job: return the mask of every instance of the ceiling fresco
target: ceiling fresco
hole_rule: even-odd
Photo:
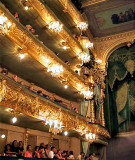
[[[135,28],[135,1],[129,0],[131,1],[123,0],[115,0],[113,1],[108,1],[100,3],[93,5],[88,6],[84,8],[84,11],[88,19],[89,24],[89,28],[92,33],[94,37],[101,37],[119,33],[127,31],[132,30]]]

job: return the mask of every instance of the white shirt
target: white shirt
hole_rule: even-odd
[[[79,155],[77,159],[77,160],[81,160],[81,155]]]
[[[67,158],[70,159],[75,159],[73,155],[71,155]]]
[[[55,152],[51,151],[49,153],[49,158],[54,158],[54,153]]]

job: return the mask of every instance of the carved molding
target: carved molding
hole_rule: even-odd
[[[96,57],[102,59],[104,66],[107,62],[109,57],[114,50],[118,49],[121,45],[126,45],[124,44],[131,42],[129,43],[134,43],[135,37],[135,30],[131,30],[133,31],[130,31],[122,33],[109,36],[105,37],[97,38],[95,38],[95,41],[94,46],[96,50]]]
[[[103,127],[97,124],[88,124],[88,120],[86,118],[76,114],[52,102],[33,93],[29,91],[24,87],[22,86],[20,89],[20,85],[15,82],[14,82],[3,75],[0,75],[0,88],[5,91],[4,94],[0,92],[0,97],[2,96],[1,100],[0,101],[0,105],[2,105],[6,107],[11,108],[17,113],[22,113],[29,116],[39,119],[44,122],[45,122],[46,118],[55,118],[61,121],[64,126],[67,126],[68,129],[74,130],[82,133],[86,131],[92,132],[98,135],[102,136],[106,138],[110,138],[110,136],[107,130]]]
[[[68,79],[68,81],[70,85],[78,90],[80,90],[80,88],[78,85],[78,84],[82,86],[82,88],[88,87],[85,84],[84,80],[71,69],[50,50],[46,47],[37,39],[31,34],[19,23],[14,19],[12,15],[0,5],[0,8],[1,10],[10,21],[12,24],[10,28],[10,32],[6,32],[5,35],[6,36],[15,44],[19,47],[19,46],[23,48],[24,52],[28,53],[30,55],[36,60],[44,66],[45,66],[45,62],[42,56],[44,56],[48,59],[50,59],[50,62],[54,64],[62,65],[64,70],[63,74],[59,79],[59,80]]]
[[[99,3],[106,1],[108,0],[86,0],[82,2],[82,8],[86,7]]]

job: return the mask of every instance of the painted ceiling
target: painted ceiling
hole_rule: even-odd
[[[96,3],[98,4],[88,6],[84,8],[83,9],[88,19],[89,27],[89,28],[92,33],[94,37],[100,37],[123,32],[135,29],[135,1],[131,0],[130,1],[126,0],[115,0],[111,1],[105,1],[101,3]]]

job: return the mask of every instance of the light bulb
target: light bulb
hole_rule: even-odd
[[[24,59],[25,55],[23,54],[19,54],[20,59]]]
[[[68,134],[67,130],[66,132],[65,130],[64,135],[67,136]]]
[[[2,134],[1,137],[3,140],[5,138],[5,134]]]
[[[69,87],[66,85],[63,87],[66,89]]]
[[[28,6],[25,6],[25,10],[28,10]]]
[[[16,123],[17,122],[17,118],[15,117],[13,117],[12,120],[13,123]]]
[[[66,50],[67,48],[67,46],[63,46],[63,49]]]

